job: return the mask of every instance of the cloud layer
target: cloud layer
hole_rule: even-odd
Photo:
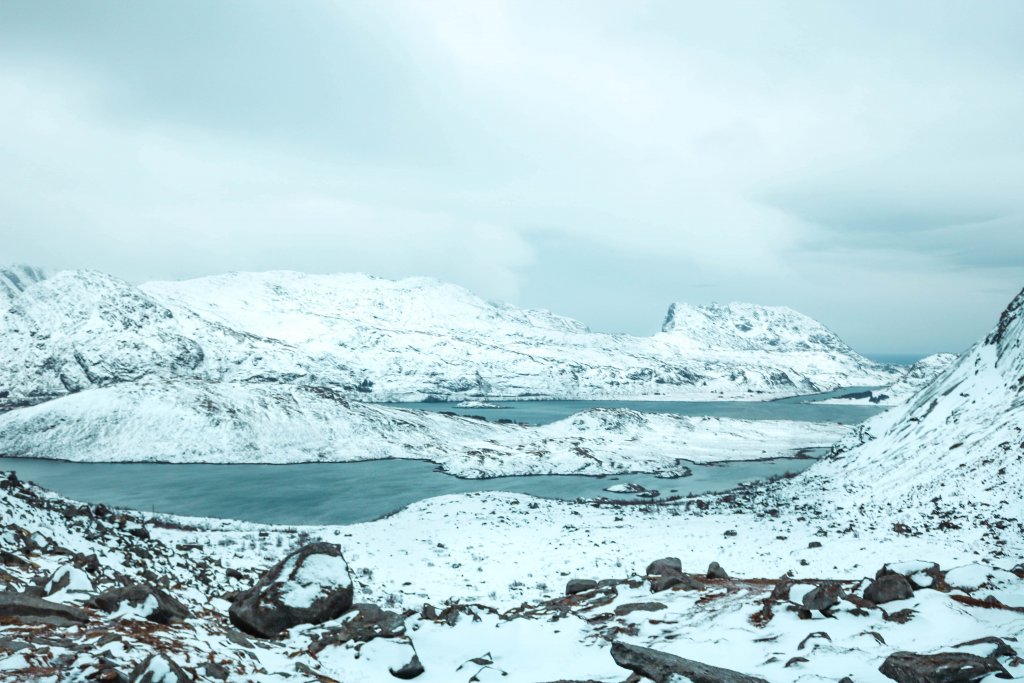
[[[1024,58],[1015,29],[1024,23],[1020,4],[918,3],[725,3],[355,2],[213,4],[189,0],[170,5],[82,3],[9,3],[0,8],[0,226],[4,260],[103,269],[133,280],[191,276],[237,269],[356,270],[394,277],[424,274],[458,282],[489,296],[578,316],[596,330],[654,332],[669,301],[743,300],[792,306],[819,318],[866,352],[958,350],[982,334],[1024,279]]]

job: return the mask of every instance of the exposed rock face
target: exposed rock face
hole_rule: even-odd
[[[88,616],[83,609],[53,602],[34,596],[23,593],[0,592],[0,617],[7,617],[24,624],[42,623],[58,625],[68,625],[88,622]]]
[[[900,683],[966,683],[979,680],[991,673],[1006,673],[1005,669],[993,658],[985,658],[967,653],[943,653],[924,655],[905,652],[897,652],[887,657],[879,669],[885,676]]]
[[[768,683],[764,679],[709,665],[643,647],[635,646],[616,641],[612,645],[611,654],[617,664],[657,683],[670,683],[677,676],[694,683]]]
[[[320,542],[307,545],[293,552],[265,573],[254,586],[239,595],[232,604],[229,613],[232,624],[249,634],[272,639],[285,630],[299,624],[316,624],[339,617],[351,607],[353,599],[353,587],[348,566],[338,545]]]
[[[906,599],[914,596],[911,584],[904,576],[894,573],[880,575],[864,590],[864,598],[876,604],[882,604],[893,601]]]
[[[167,624],[189,618],[189,611],[180,601],[158,588],[141,583],[127,587],[111,589],[96,596],[89,601],[89,605],[109,613],[115,612],[125,606],[137,609],[148,620],[156,623]]]

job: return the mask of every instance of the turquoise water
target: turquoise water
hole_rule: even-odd
[[[879,387],[851,387],[832,392],[767,401],[574,401],[554,400],[532,401],[486,401],[501,407],[488,409],[474,408],[458,408],[455,403],[422,402],[418,403],[391,403],[386,405],[432,411],[445,411],[466,416],[480,416],[492,421],[501,419],[533,424],[546,424],[563,419],[581,411],[597,408],[623,408],[652,413],[669,413],[692,416],[710,416],[762,420],[794,420],[851,424],[859,423],[885,409],[877,406],[824,405],[816,402],[830,397]]]
[[[801,471],[813,463],[813,459],[788,459],[708,465],[691,465],[692,476],[668,479],[642,474],[591,476],[525,476],[470,480],[444,474],[428,461],[386,460],[351,463],[319,463],[288,465],[193,465],[138,463],[85,463],[0,457],[0,470],[16,471],[18,476],[77,500],[139,510],[277,524],[345,524],[372,521],[427,497],[482,491],[507,491],[563,500],[604,496],[626,500],[637,499],[633,494],[612,494],[602,490],[614,484],[632,483],[660,491],[662,497],[732,489],[740,483]]]

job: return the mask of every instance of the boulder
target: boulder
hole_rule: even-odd
[[[0,592],[0,618],[9,618],[20,624],[48,624],[58,626],[66,626],[88,622],[88,615],[84,610],[78,607],[57,603],[24,593]]]
[[[409,662],[398,668],[389,668],[389,673],[394,677],[403,680],[410,680],[415,678],[424,673],[425,670],[417,655],[413,654]]]
[[[394,638],[404,635],[406,631],[404,615],[367,603],[353,604],[350,611],[344,615],[344,622],[339,626],[329,628],[318,637],[314,636],[314,642],[309,646],[314,655],[330,645],[340,645],[348,642],[365,643],[379,637],[386,638]]]
[[[656,593],[679,586],[684,589],[693,590],[701,590],[705,588],[704,584],[688,575],[679,573],[681,574],[667,574],[655,577],[651,579],[651,591]]]
[[[895,652],[886,659],[878,670],[885,676],[900,683],[965,683],[979,680],[991,673],[1002,673],[1009,679],[1010,676],[994,658],[985,658],[967,653],[950,652],[925,655],[906,652]]]
[[[92,598],[87,604],[108,613],[113,613],[127,606],[135,609],[148,621],[165,625],[183,620],[190,616],[188,609],[178,600],[156,587],[144,584],[137,584],[108,590]]]
[[[913,596],[913,590],[910,581],[902,575],[895,573],[889,573],[880,575],[864,590],[864,598],[877,605],[899,600],[907,599]]]
[[[826,582],[820,584],[804,595],[801,602],[803,607],[808,610],[815,610],[826,612],[838,604],[841,599],[845,596],[845,592],[838,583]]]
[[[587,591],[592,590],[598,587],[598,583],[596,581],[587,579],[573,579],[568,582],[564,593],[568,596]]]
[[[130,677],[130,683],[192,683],[192,678],[173,661],[162,654],[152,654],[137,665],[133,670]]]
[[[91,580],[84,571],[71,565],[65,565],[60,567],[52,573],[43,586],[42,593],[45,598],[61,592],[74,593],[90,593],[93,589]]]
[[[338,618],[352,606],[353,586],[348,566],[343,557],[339,545],[319,542],[306,545],[291,553],[261,576],[257,583],[236,597],[229,610],[230,620],[237,628],[249,634],[265,638],[275,637],[283,631],[299,624],[316,624]]]
[[[612,644],[611,653],[614,660],[620,666],[657,683],[668,683],[680,677],[693,683],[768,683],[764,679],[701,663],[647,648],[630,645],[617,641]]]
[[[908,561],[886,564],[876,572],[875,579],[887,574],[898,574],[904,576],[915,590],[926,588],[933,588],[941,590],[948,590],[944,578],[945,574],[937,563],[924,561]]]
[[[652,562],[646,567],[646,575],[682,574],[682,566],[679,558],[667,557]]]
[[[717,562],[712,562],[709,566],[706,574],[706,578],[711,579],[729,580],[729,576],[722,566]]]

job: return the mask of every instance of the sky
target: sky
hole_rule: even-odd
[[[656,333],[671,302],[743,302],[789,306],[823,321],[859,351],[870,353],[961,351],[989,330],[1024,278],[1024,2],[786,2],[391,0],[169,2],[8,0],[0,4],[0,262],[102,270],[134,282],[250,270],[362,272],[393,278],[427,275],[462,285],[486,297],[580,318],[597,332]]]

